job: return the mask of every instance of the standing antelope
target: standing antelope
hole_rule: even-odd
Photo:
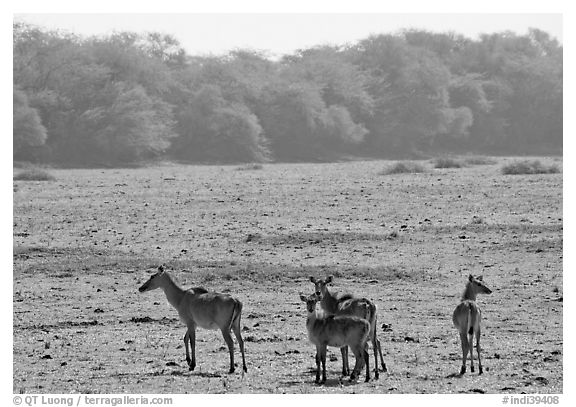
[[[329,290],[327,285],[333,281],[333,276],[331,274],[323,280],[310,277],[310,281],[315,285],[315,294],[321,298],[320,304],[323,310],[330,315],[350,315],[359,317],[368,321],[370,325],[369,341],[371,341],[374,353],[375,365],[375,378],[379,379],[378,354],[379,354],[383,372],[387,372],[387,368],[383,359],[380,342],[377,337],[377,309],[375,304],[371,301],[365,298],[356,297],[351,294],[332,294]],[[343,376],[349,374],[348,353],[347,347],[343,347],[341,350],[343,367],[342,372]]]
[[[370,324],[364,319],[353,316],[336,316],[319,317],[316,311],[316,304],[319,299],[315,293],[307,297],[301,294],[299,298],[306,303],[307,311],[307,319],[306,323],[309,339],[312,343],[316,345],[316,383],[325,383],[326,379],[326,360],[327,346],[336,347],[345,347],[350,346],[356,359],[355,367],[350,376],[350,381],[354,380],[358,377],[363,366],[365,363],[366,369],[366,382],[370,381],[369,364],[369,356],[367,350],[367,342],[370,329]],[[322,364],[322,380],[320,380],[320,364]]]
[[[244,344],[240,329],[242,303],[237,299],[228,295],[208,291],[200,287],[185,290],[178,286],[169,273],[161,265],[153,276],[139,288],[140,293],[158,288],[163,290],[169,303],[176,309],[182,322],[186,324],[187,330],[184,339],[186,358],[190,370],[194,370],[196,365],[195,350],[195,335],[196,327],[213,330],[220,329],[229,350],[230,358],[230,368],[229,373],[233,373],[235,369],[234,360],[234,345],[230,331],[233,331],[238,341],[242,356],[243,371],[248,372],[245,361]],[[190,343],[191,357],[189,352],[188,343]]]
[[[478,294],[491,294],[492,292],[483,282],[483,276],[476,277],[469,275],[468,281],[460,303],[455,309],[453,315],[453,323],[458,328],[460,335],[462,350],[462,365],[460,373],[462,376],[466,371],[466,360],[468,352],[470,353],[470,366],[471,372],[474,372],[473,355],[473,342],[474,334],[476,337],[476,345],[478,358],[479,374],[483,373],[480,354],[481,350],[480,344],[481,324],[481,311],[475,301]]]

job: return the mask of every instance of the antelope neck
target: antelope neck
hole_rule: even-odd
[[[168,301],[174,308],[178,307],[186,291],[179,287],[169,274],[166,274],[166,283],[161,286],[166,296]]]
[[[473,288],[473,284],[469,282],[468,284],[467,282],[466,288],[463,294],[462,299],[463,301],[466,300],[476,301],[477,293]]]
[[[314,312],[310,313],[308,313],[306,323],[307,330],[310,332],[312,332],[315,322],[319,319],[318,316],[316,309]]]
[[[338,301],[337,300],[330,292],[326,286],[326,294],[322,296],[321,304],[322,304],[326,312],[328,312],[332,313],[336,312],[337,308]]]

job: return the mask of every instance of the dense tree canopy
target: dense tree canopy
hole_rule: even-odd
[[[235,50],[223,56],[188,56],[176,38],[166,34],[121,32],[104,37],[82,37],[58,31],[47,31],[22,23],[15,23],[13,44],[14,100],[14,159],[65,165],[121,165],[160,157],[188,162],[231,162],[313,160],[328,160],[346,155],[394,157],[443,152],[461,152],[515,154],[557,154],[562,152],[562,121],[563,75],[562,46],[546,33],[532,28],[525,36],[507,32],[481,35],[476,41],[454,33],[434,33],[418,30],[372,36],[346,46],[320,46],[298,51],[275,61],[262,52]]]
[[[15,156],[26,155],[26,150],[31,147],[40,146],[45,143],[47,136],[46,130],[42,124],[37,110],[29,106],[29,102],[27,96],[21,91],[15,87],[13,93],[13,148]]]

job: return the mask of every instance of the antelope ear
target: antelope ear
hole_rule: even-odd
[[[310,276],[310,281],[315,284],[316,282],[316,278],[312,276]]]
[[[307,297],[302,294],[300,294],[300,298],[303,302],[307,302]]]
[[[326,279],[326,281],[325,279],[326,283],[328,283],[332,282],[333,278],[333,275],[329,275]]]
[[[471,273],[468,278],[470,280],[468,281],[473,281],[474,279],[473,275]]]

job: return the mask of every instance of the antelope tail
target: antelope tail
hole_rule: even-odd
[[[371,325],[373,333],[373,340],[376,341],[377,323],[377,310],[375,304],[371,304],[369,308],[370,312],[370,316],[369,321]]]
[[[471,304],[469,304],[468,309],[468,335],[473,335],[476,324],[477,312],[476,313],[475,305]]]
[[[242,309],[242,303],[238,300],[234,301],[234,306],[233,310],[232,315],[228,329],[228,331],[230,331],[235,323],[237,323],[240,328],[240,321]]]

